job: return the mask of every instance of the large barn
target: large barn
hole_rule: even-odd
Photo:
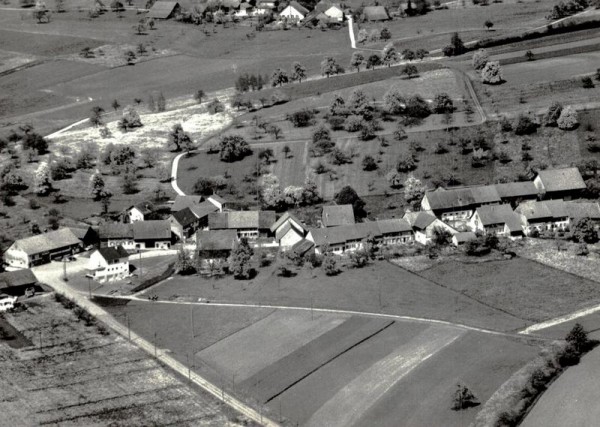
[[[166,1],[156,1],[150,9],[147,16],[148,18],[159,19],[169,19],[173,17],[181,11],[181,8],[178,2]]]

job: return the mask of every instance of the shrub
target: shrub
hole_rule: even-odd
[[[253,152],[250,147],[243,137],[236,135],[223,136],[220,142],[220,160],[227,162],[231,162],[242,159],[248,155],[249,155]]]
[[[480,49],[476,51],[475,51],[473,55],[472,62],[473,68],[478,71],[482,70],[485,66],[489,60],[489,56],[488,52],[484,49]]]
[[[351,115],[346,119],[345,124],[345,130],[349,132],[355,132],[360,131],[363,123],[363,120],[361,116],[355,115]]]
[[[520,114],[517,119],[514,128],[516,135],[526,135],[530,134],[535,133],[537,129],[537,125],[533,121],[528,115]]]
[[[457,383],[457,388],[454,393],[452,405],[451,410],[461,410],[476,406],[480,404],[479,400],[475,397],[473,393],[465,386]]]
[[[563,109],[562,104],[555,100],[550,106],[546,114],[544,115],[543,122],[546,126],[556,126]]]
[[[327,276],[333,276],[339,274],[340,271],[337,265],[337,261],[334,255],[329,253],[327,253],[323,258],[322,267],[324,271]]]
[[[296,127],[306,127],[312,124],[315,114],[313,110],[307,109],[302,109],[304,110],[297,111],[289,115],[288,115],[287,119]]]
[[[488,61],[481,71],[482,82],[486,84],[499,84],[503,82],[502,74],[500,65],[498,61]]]
[[[368,171],[372,171],[377,169],[377,163],[373,157],[369,155],[365,155],[367,156],[364,156],[362,162],[362,166],[363,170]]]
[[[595,87],[593,81],[591,77],[584,77],[581,79],[582,83],[582,87],[588,89],[594,88]]]
[[[309,253],[305,255],[305,262],[309,263],[313,268],[317,268],[321,266],[323,262],[323,257],[314,253]]]
[[[562,111],[557,121],[557,126],[562,130],[572,130],[576,128],[579,124],[577,115],[577,111],[570,106],[566,106]]]

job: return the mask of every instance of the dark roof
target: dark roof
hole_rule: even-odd
[[[174,213],[173,212],[172,216],[175,221],[183,227],[186,227],[198,221],[198,218],[190,208],[186,208],[182,210]]]
[[[32,284],[36,283],[38,279],[30,269],[22,269],[9,272],[0,273],[0,288],[6,288],[15,286],[19,286]]]
[[[237,246],[238,240],[237,234],[235,230],[206,230],[204,231],[199,231],[197,235],[197,248],[201,251],[209,251],[232,250]]]
[[[368,6],[363,8],[363,13],[366,20],[373,21],[379,21],[386,20],[390,19],[386,9],[382,6]]]
[[[589,218],[595,220],[600,220],[600,207],[598,202],[565,202],[567,211],[569,215],[569,217],[574,219]]]
[[[164,19],[168,19],[172,14],[179,6],[179,2],[167,1],[156,1],[149,11],[147,16],[150,18]]]
[[[474,240],[478,237],[477,236],[474,232],[458,232],[452,237],[456,239],[457,243],[464,243],[469,241]]]
[[[500,197],[495,186],[491,185],[486,185],[482,186],[471,187],[471,192],[476,204],[482,204],[500,202]]]
[[[375,222],[365,223],[343,225],[334,227],[322,228],[317,228],[310,230],[312,236],[316,246],[321,246],[329,244],[340,244],[350,241],[354,241],[381,236],[381,233]]]
[[[309,13],[309,12],[310,11],[296,1],[290,1],[288,5],[292,7],[303,15],[305,15]]]
[[[169,220],[152,220],[150,221],[139,221],[132,224],[134,240],[154,240],[158,239],[162,240],[171,238],[171,232]]]
[[[425,195],[432,210],[437,210],[463,208],[471,208],[481,204],[501,202],[499,194],[494,186],[478,186],[468,188],[438,189],[434,191],[428,191]]]
[[[500,205],[492,205],[479,207],[476,211],[481,221],[484,226],[498,224],[505,224],[507,220],[510,220],[514,213],[510,205],[506,204]]]
[[[428,226],[436,220],[436,217],[428,213],[423,211],[417,212],[406,212],[403,218],[408,221],[409,224],[415,229],[421,230],[425,230]]]
[[[301,256],[303,256],[304,255],[314,247],[314,243],[306,239],[303,239],[292,246],[291,251],[292,251]]]
[[[324,206],[322,213],[322,223],[324,227],[331,227],[345,225],[355,224],[355,219],[352,205],[335,205],[331,206]]]
[[[275,211],[233,211],[221,213],[219,212],[209,214],[208,221],[208,225],[209,229],[269,229],[276,219],[276,215]]]
[[[99,235],[100,239],[132,239],[134,234],[133,233],[132,224],[127,224],[116,222],[106,223],[100,225],[99,230]]]
[[[529,221],[534,220],[549,219],[564,218],[570,216],[567,210],[566,203],[562,200],[549,200],[545,201],[530,201],[521,203],[516,209],[516,211],[522,214]]]
[[[67,227],[79,240],[83,240],[91,228],[90,226],[86,227],[82,227],[71,226]]]
[[[497,192],[502,199],[507,198],[532,197],[537,197],[538,191],[533,182],[529,181],[522,182],[514,182],[497,184],[495,185]]]
[[[380,231],[383,235],[390,234],[400,233],[405,232],[412,232],[412,228],[410,224],[404,219],[387,219],[383,220],[378,220],[377,225]]]
[[[208,201],[206,201],[190,206],[189,208],[197,218],[201,219],[207,217],[211,213],[219,211],[218,207]]]
[[[129,254],[120,244],[117,248],[111,247],[105,247],[97,249],[101,256],[108,262],[119,260],[123,258],[128,258]]]
[[[75,234],[69,228],[60,228],[60,229],[46,233],[18,240],[14,244],[15,247],[29,255],[50,251],[69,246],[77,245],[81,243]]]
[[[204,200],[203,196],[193,195],[177,195],[173,204],[171,207],[171,212],[175,212],[183,209],[187,207],[191,207],[198,204]]]
[[[538,176],[540,179],[546,192],[554,192],[574,190],[582,190],[586,188],[585,183],[577,167],[570,167],[572,168],[556,169],[548,169],[539,171]]]
[[[129,207],[127,210],[128,211],[134,208],[138,209],[143,215],[146,215],[152,213],[155,209],[154,205],[152,203],[148,202],[141,202],[137,204]]]

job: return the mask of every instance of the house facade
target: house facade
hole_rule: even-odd
[[[209,214],[208,219],[208,230],[235,230],[239,238],[245,238],[253,240],[262,237],[268,237],[272,236],[270,228],[275,223],[276,217],[275,211],[231,211],[227,212],[220,212]]]
[[[499,204],[501,201],[500,196],[494,186],[477,186],[479,187],[446,189],[440,188],[433,191],[426,192],[421,203],[421,211],[430,211],[437,217],[444,221],[466,221],[470,219],[477,207],[492,204]]]
[[[170,224],[172,233],[176,235],[180,239],[186,239],[194,235],[198,227],[198,218],[189,207],[182,210],[174,213],[169,216],[168,220]]]
[[[577,167],[570,168],[556,169],[548,169],[539,171],[533,182],[543,199],[554,199],[571,200],[580,196],[586,188],[585,183]]]
[[[286,212],[271,226],[270,230],[275,235],[275,240],[283,251],[289,250],[291,248],[297,243],[304,239],[308,232],[308,230],[302,222],[294,216]]]
[[[147,202],[143,202],[133,206],[131,206],[125,211],[124,218],[124,222],[129,223],[140,221],[144,221],[150,213],[152,213],[154,209],[153,205]]]
[[[419,212],[406,212],[403,219],[407,221],[412,227],[414,234],[414,240],[419,243],[426,245],[432,241],[437,229],[445,230],[453,236],[459,232],[430,213],[421,211]]]
[[[345,16],[344,12],[340,6],[338,5],[333,5],[323,12],[323,13],[331,19],[338,22],[343,22],[345,18]]]
[[[100,282],[104,282],[123,279],[129,275],[129,253],[121,246],[115,247],[106,247],[95,250],[91,255],[87,268],[88,272],[86,276]]]
[[[171,231],[171,223],[167,220],[152,220],[150,221],[139,221],[131,224],[113,223],[105,223],[100,226],[99,233],[100,243],[101,247],[116,247],[121,246],[125,249],[130,251],[141,250],[162,250],[169,249],[173,243],[174,239]]]
[[[501,205],[483,206],[477,209],[469,222],[470,230],[484,234],[492,234],[505,237],[514,238],[523,236],[523,228],[521,218],[512,209],[510,205],[506,204]]]
[[[69,228],[62,228],[61,229],[15,241],[6,251],[3,256],[4,262],[12,269],[28,268],[38,265],[48,263],[52,260],[77,253],[83,251],[83,244],[73,233]]]
[[[547,201],[527,202],[521,203],[514,211],[520,215],[523,224],[523,228],[525,235],[529,235],[535,231],[539,232],[552,231],[565,231],[569,228],[570,220],[566,204],[563,200],[545,200]]]
[[[227,260],[231,253],[239,245],[239,239],[236,230],[202,230],[197,232],[196,238],[198,255],[201,260],[205,263],[223,262]]]
[[[305,8],[295,1],[291,1],[279,14],[279,16],[293,22],[298,22],[303,20],[309,11]]]

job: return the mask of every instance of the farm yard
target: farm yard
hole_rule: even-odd
[[[77,425],[123,425],[132,423],[142,425],[222,425],[231,426],[246,425],[244,418],[223,407],[213,398],[201,392],[192,390],[145,353],[122,337],[105,332],[94,326],[84,326],[83,321],[77,321],[73,313],[54,301],[50,294],[26,301],[27,310],[5,315],[5,319],[30,341],[20,349],[9,348],[10,340],[0,342],[0,363],[3,367],[0,377],[3,421],[11,425],[42,425],[46,424]]]

